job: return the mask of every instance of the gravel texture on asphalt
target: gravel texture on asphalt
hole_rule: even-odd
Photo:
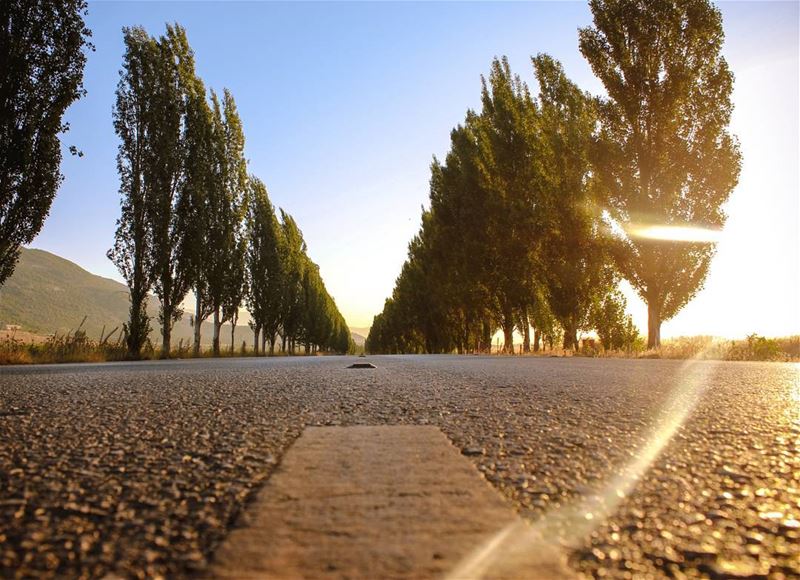
[[[400,356],[367,358],[377,369],[347,369],[353,357],[196,360],[0,369],[0,568],[3,576],[101,577],[111,572],[123,577],[202,576],[213,551],[305,425],[428,424],[438,425],[498,490],[534,525],[553,524],[573,568],[581,574],[612,577],[661,576],[775,578],[800,576],[800,366],[795,364],[562,358]],[[583,500],[598,497],[591,512],[580,512]]]

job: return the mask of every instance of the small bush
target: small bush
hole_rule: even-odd
[[[754,333],[748,336],[745,341],[732,342],[730,347],[727,353],[726,360],[739,360],[766,361],[785,360],[789,354],[783,352],[780,344],[778,340],[765,338]]]

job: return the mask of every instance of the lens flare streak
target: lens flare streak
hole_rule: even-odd
[[[709,376],[715,366],[714,362],[698,360],[700,357],[685,362],[678,374],[678,380],[651,431],[646,443],[634,459],[619,470],[619,474],[604,487],[588,493],[574,502],[547,513],[539,520],[529,525],[505,528],[471,553],[454,569],[458,576],[451,574],[447,579],[464,578],[484,578],[492,575],[494,567],[508,558],[509,554],[576,548],[613,513],[622,501],[629,495],[664,448],[687,419],[709,385]]]
[[[624,229],[628,236],[632,238],[693,243],[716,243],[721,240],[722,230],[720,229],[691,226],[649,225],[630,225]]]

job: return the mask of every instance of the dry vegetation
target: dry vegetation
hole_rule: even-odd
[[[107,333],[104,327],[97,339],[91,339],[83,329],[85,319],[76,330],[63,334],[56,334],[44,336],[20,330],[0,331],[0,365],[93,362],[105,362],[130,360],[122,333],[116,327]],[[177,345],[172,348],[170,358],[210,358],[215,356],[210,347],[201,350],[197,355],[193,354],[192,343],[180,339]],[[252,347],[247,347],[247,342],[243,341],[237,349],[223,348],[218,357],[245,356],[255,356]],[[150,360],[162,358],[160,345],[151,343],[148,339],[138,360]],[[286,356],[285,353],[276,352],[273,356]],[[364,347],[356,348],[356,354],[362,351]]]
[[[681,337],[668,340],[658,349],[644,350],[642,340],[638,344],[638,348],[630,351],[605,351],[598,341],[585,341],[579,352],[565,353],[559,349],[540,352],[545,356],[556,354],[572,354],[576,356],[634,358],[723,360],[728,361],[768,361],[789,362],[800,361],[800,335],[780,338],[768,338],[752,334],[742,340],[729,340],[708,336]],[[107,333],[104,328],[97,339],[90,338],[84,330],[83,323],[75,330],[67,333],[44,336],[22,331],[0,331],[0,365],[122,361],[129,360],[122,335],[117,328]],[[193,358],[191,343],[181,340],[171,352],[171,358]],[[220,356],[254,356],[244,340],[235,351],[224,349]],[[148,342],[142,353],[141,359],[150,360],[160,358],[160,347]],[[197,356],[204,358],[213,356],[211,349],[205,349]],[[358,347],[354,355],[363,352],[363,347]]]
[[[605,351],[594,345],[584,346],[579,354],[583,356],[599,356],[668,359],[689,359],[735,361],[766,361],[791,362],[800,360],[800,335],[778,338],[768,338],[752,333],[744,339],[732,340],[708,336],[679,337],[663,341],[661,348],[646,350],[642,348],[629,352]]]

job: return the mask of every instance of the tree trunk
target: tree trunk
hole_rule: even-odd
[[[235,350],[235,340],[236,323],[235,319],[231,321],[231,344],[230,351],[232,355],[234,354]]]
[[[516,321],[515,322],[513,309],[509,306],[505,306],[502,310],[502,321],[501,325],[503,330],[504,338],[503,352],[513,355],[514,354],[513,343],[513,333]]]
[[[194,356],[198,356],[200,352],[201,331],[201,327],[202,321],[200,318],[201,314],[201,306],[199,296],[196,300],[196,305],[194,321],[194,337],[193,352]]]
[[[483,348],[487,354],[491,354],[492,330],[492,326],[489,321],[484,320],[482,323],[482,333],[481,344]]]
[[[540,351],[541,341],[541,333],[538,329],[534,329],[534,333],[533,352],[536,352],[535,353]]]
[[[163,324],[162,329],[162,358],[169,358],[171,350],[171,331],[172,327],[171,320],[172,318],[170,313],[169,317],[165,316],[165,317],[169,322]]]
[[[128,353],[131,358],[138,359],[141,355],[141,349],[143,348],[147,335],[146,292],[139,292],[131,291],[131,297],[130,316],[127,340]]]
[[[254,334],[254,355],[257,356],[259,355],[259,342],[261,329],[257,326],[253,328]]]
[[[652,301],[648,301],[648,349],[659,348],[661,345],[660,337],[661,323],[660,309]]]
[[[513,349],[513,333],[514,327],[513,323],[507,323],[503,325],[504,341],[504,346],[503,351],[509,354],[514,354]]]
[[[577,329],[571,324],[564,328],[564,332],[563,345],[564,350],[570,350],[577,351],[578,349]]]
[[[269,337],[270,345],[270,356],[274,355],[275,346],[277,341],[276,342],[276,337],[274,334]]]
[[[212,345],[213,355],[217,357],[220,356],[220,332],[222,323],[220,321],[220,314],[219,307],[214,309],[213,318],[213,334]]]
[[[523,333],[523,353],[531,353],[531,347],[530,326],[527,314],[528,311],[524,312],[522,321],[524,330]]]

